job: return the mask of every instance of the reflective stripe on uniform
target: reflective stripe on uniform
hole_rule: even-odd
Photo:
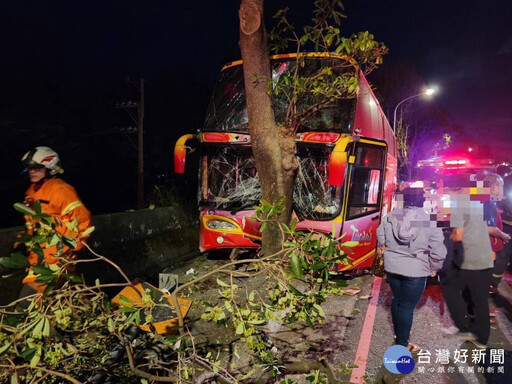
[[[62,212],[61,214],[62,216],[67,214],[76,208],[82,205],[83,205],[81,201],[76,201],[69,204],[65,208]]]

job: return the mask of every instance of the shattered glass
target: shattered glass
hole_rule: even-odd
[[[295,211],[300,218],[304,218],[312,220],[326,220],[331,219],[339,214],[342,194],[342,187],[329,186],[328,167],[329,155],[332,148],[322,147],[307,147],[303,146],[299,148],[299,154],[298,158],[299,166],[295,183],[293,197]]]
[[[214,209],[239,210],[259,204],[261,197],[261,187],[250,147],[237,145],[231,146],[211,146],[203,156],[203,173],[201,177],[201,186],[199,199],[202,204]],[[326,220],[331,219],[339,213],[343,188],[330,186],[328,182],[328,163],[330,148],[318,146],[314,148],[303,146],[299,151],[298,161],[299,165],[293,194],[295,211],[299,217],[315,220]]]
[[[201,179],[200,202],[206,203],[215,209],[224,209],[239,210],[245,208],[251,207],[258,204],[261,197],[261,188],[254,161],[250,147],[237,145],[235,146],[219,146],[208,148],[207,152],[203,157],[203,170],[206,174],[201,175]]]

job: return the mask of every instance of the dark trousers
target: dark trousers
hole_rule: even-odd
[[[449,274],[450,278],[440,282],[441,284],[445,300],[455,326],[462,332],[473,332],[477,338],[477,341],[483,344],[487,344],[490,332],[490,322],[488,298],[492,269],[476,270],[470,270],[460,269],[453,264]],[[466,288],[469,293],[471,298],[474,317],[474,323],[470,323],[467,313],[467,301],[463,299],[462,293]]]
[[[512,241],[507,242],[509,243],[504,244],[503,255],[503,257],[505,265],[505,269],[507,269],[507,263],[508,265],[508,269],[511,273],[512,271]],[[506,225],[508,224],[503,223],[503,232],[504,232],[512,236],[512,226]]]
[[[492,275],[491,284],[497,288],[504,274],[508,264],[509,260],[504,248],[502,251],[496,252],[496,258],[494,261],[494,265]]]
[[[408,347],[410,332],[412,327],[414,311],[424,291],[426,284],[426,277],[409,277],[390,273],[386,273],[386,279],[393,293],[393,298],[391,308],[392,319],[394,330],[396,337],[396,344],[402,345]]]

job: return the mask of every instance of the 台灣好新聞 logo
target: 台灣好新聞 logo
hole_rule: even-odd
[[[399,374],[407,374],[413,371],[415,364],[410,351],[405,347],[401,345],[394,345],[389,348],[385,351],[383,359],[384,365],[387,370],[392,373]]]

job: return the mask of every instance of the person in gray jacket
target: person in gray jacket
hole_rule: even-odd
[[[386,277],[393,294],[391,311],[393,326],[396,337],[396,344],[403,345],[413,352],[419,352],[420,348],[413,344],[409,343],[410,332],[412,327],[414,311],[425,289],[427,277],[434,276],[442,268],[447,252],[441,227],[437,229],[437,222],[430,220],[430,215],[423,210],[424,196],[423,188],[406,188],[403,192],[397,195],[397,208],[383,218],[377,231],[378,245],[384,253],[384,267],[386,271]]]

